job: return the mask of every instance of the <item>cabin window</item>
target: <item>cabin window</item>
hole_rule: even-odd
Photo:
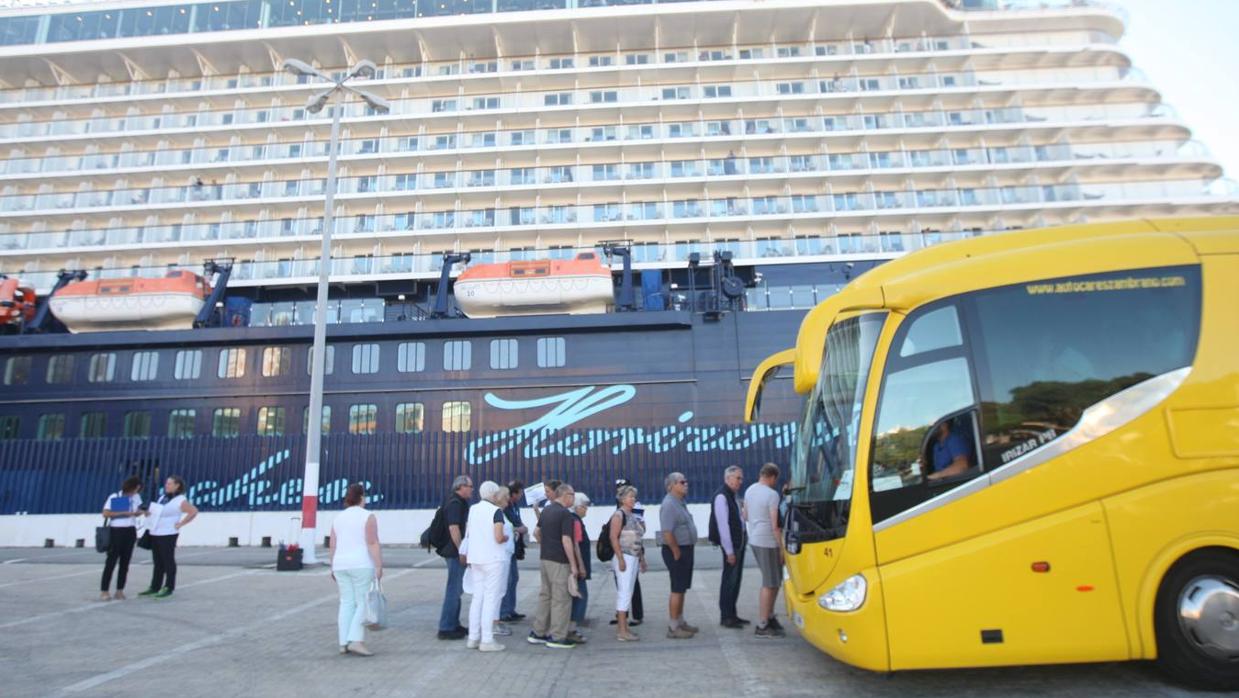
[[[537,362],[539,367],[546,368],[562,367],[566,364],[565,347],[565,339],[561,337],[549,337],[537,339]]]
[[[443,368],[447,371],[463,371],[471,369],[471,342],[467,341],[448,341],[444,343],[444,355]]]
[[[32,361],[31,356],[17,356],[8,358],[5,365],[4,382],[5,385],[16,385],[25,384],[29,377]]]
[[[212,420],[212,435],[216,437],[231,438],[239,436],[240,430],[240,426],[241,412],[240,408],[218,408],[214,410]]]
[[[283,435],[285,427],[285,411],[283,407],[275,406],[260,407],[258,411],[257,428],[257,434],[261,436],[279,436]]]
[[[124,420],[124,436],[135,438],[146,438],[150,436],[151,432],[151,413],[147,411],[134,411],[126,413]]]
[[[46,380],[47,384],[66,384],[70,382],[73,376],[74,364],[74,355],[61,354],[50,357],[47,369]]]
[[[354,345],[352,353],[352,372],[355,374],[370,374],[377,373],[379,369],[379,362],[380,352],[378,343],[375,343]]]
[[[178,380],[188,380],[200,378],[202,356],[202,350],[183,350],[176,353],[174,371],[174,378]]]
[[[237,378],[244,377],[246,369],[247,352],[245,348],[230,348],[221,350],[219,355],[218,378]]]
[[[324,375],[329,375],[333,374],[335,355],[335,347],[332,345],[326,345],[325,352]],[[313,357],[313,347],[311,346],[307,352],[307,375],[312,375]]]
[[[20,429],[20,417],[11,415],[0,416],[0,440],[10,439],[14,439],[18,438]]]
[[[263,349],[262,368],[262,375],[265,377],[274,377],[287,375],[289,371],[289,367],[291,363],[291,350],[287,347],[267,347]]]
[[[490,368],[499,370],[514,369],[518,367],[518,343],[516,339],[499,339],[490,341]]]
[[[471,403],[463,401],[450,401],[444,403],[442,414],[442,431],[447,432],[462,432],[471,430]]]
[[[97,353],[91,356],[88,368],[87,380],[92,383],[111,382],[114,378],[116,358],[115,353],[110,352],[106,353]]]
[[[395,432],[404,434],[415,433],[421,433],[424,428],[424,405],[420,403],[403,403],[396,406]]]
[[[133,357],[131,373],[131,380],[136,382],[153,380],[157,377],[159,353],[151,350],[145,352],[136,352]]]
[[[419,372],[424,371],[425,365],[425,344],[422,342],[406,342],[400,344],[398,348],[398,371],[403,372]]]
[[[373,435],[377,429],[377,406],[373,404],[358,404],[349,406],[349,433],[356,435]]]
[[[88,412],[82,414],[80,424],[79,436],[82,438],[98,438],[105,436],[106,424],[106,415],[102,412]]]
[[[330,433],[331,427],[331,407],[327,405],[322,405],[321,433],[326,434]],[[307,406],[303,411],[303,433],[309,432],[308,425],[309,407]]]
[[[64,432],[65,420],[64,414],[45,414],[40,416],[37,431],[36,438],[40,440],[57,440],[63,437]]]
[[[196,410],[192,409],[175,409],[170,411],[168,422],[168,436],[171,438],[189,438],[194,436],[195,432]]]

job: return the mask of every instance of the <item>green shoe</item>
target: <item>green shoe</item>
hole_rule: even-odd
[[[174,593],[170,588],[165,587],[153,595],[153,599],[154,598],[160,599],[169,597]]]
[[[155,596],[158,592],[158,590],[152,589],[148,589],[143,591],[138,594],[139,597],[148,597]]]

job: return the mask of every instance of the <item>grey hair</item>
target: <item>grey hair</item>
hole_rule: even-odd
[[[556,499],[562,497],[570,492],[574,492],[574,488],[570,484],[566,483],[562,483],[555,488],[554,493]]]
[[[499,485],[492,481],[488,480],[483,482],[479,488],[479,494],[482,499],[493,503],[495,496],[499,490]]]
[[[505,502],[505,504],[510,504],[510,499],[511,495],[508,486],[499,486],[492,502],[497,505],[501,502]]]
[[[574,498],[574,508],[578,508],[584,506],[591,506],[591,499],[585,494],[577,491]]]
[[[630,492],[635,497],[637,494],[637,488],[631,485],[623,485],[617,490],[616,497],[617,502],[622,501]]]
[[[737,465],[733,465],[726,468],[724,472],[724,480],[730,477],[734,474],[743,474],[743,468]]]
[[[678,480],[686,479],[682,473],[678,472],[672,472],[666,476],[664,484],[666,489],[669,491],[672,486],[676,484]]]
[[[452,487],[452,491],[454,492],[458,491],[462,487],[471,485],[472,481],[468,475],[459,475],[453,480]]]

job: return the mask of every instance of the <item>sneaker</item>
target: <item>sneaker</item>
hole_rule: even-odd
[[[139,597],[149,597],[153,596],[160,591],[157,589],[148,589],[143,591],[138,594]]]
[[[482,652],[500,652],[506,650],[506,647],[502,644],[495,642],[491,642],[489,643],[481,643],[478,648]]]
[[[568,639],[571,640],[577,644],[587,644],[587,638],[578,631],[574,630],[568,634]]]
[[[153,595],[153,598],[160,599],[169,597],[173,594],[173,590],[166,587]]]
[[[640,641],[640,637],[633,633],[630,632],[626,634],[617,634],[617,640],[621,642],[635,642]]]
[[[772,615],[768,620],[768,625],[778,630],[785,630],[779,621],[778,622],[777,616]]]
[[[436,637],[440,640],[458,640],[467,637],[468,633],[467,629],[462,630],[457,628],[456,630],[446,631],[439,631]]]
[[[514,612],[510,616],[512,622],[518,622],[525,619],[527,615],[523,614]]]
[[[642,625],[643,620],[638,618],[639,619],[630,619],[629,624],[630,627],[634,627]]]
[[[549,637],[539,635],[532,631],[531,631],[527,637],[527,641],[531,644],[547,644]]]
[[[667,635],[666,635],[668,639],[691,639],[696,635],[682,627],[679,628],[668,628]]]
[[[480,640],[478,639],[469,638],[466,643],[466,649],[478,649],[480,645]]]
[[[512,630],[506,625],[501,622],[494,624],[493,635],[498,636],[512,636]]]
[[[743,629],[744,625],[738,619],[732,618],[725,618],[720,623],[721,627],[732,629]]]
[[[569,638],[562,639],[558,640],[553,638],[549,638],[544,642],[548,648],[563,649],[571,649],[577,645],[578,643]]]
[[[758,626],[755,630],[755,637],[764,638],[768,639],[777,637],[775,629],[769,625],[764,626]]]
[[[690,633],[694,634],[698,633],[700,629],[698,627],[691,625],[684,621],[681,621],[680,628]]]

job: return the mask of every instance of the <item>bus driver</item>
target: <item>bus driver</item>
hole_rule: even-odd
[[[969,445],[966,438],[951,429],[951,420],[946,420],[938,424],[932,449],[932,472],[926,477],[930,482],[962,474],[969,469]]]

